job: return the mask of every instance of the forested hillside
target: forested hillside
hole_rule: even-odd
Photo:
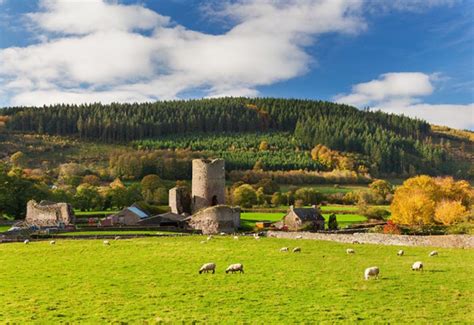
[[[406,117],[370,111],[362,111],[350,106],[321,101],[263,98],[222,98],[182,101],[168,101],[138,104],[121,104],[59,105],[44,107],[22,107],[8,108],[0,111],[8,131],[79,137],[107,143],[131,143],[138,149],[184,149],[192,151],[206,151],[211,155],[223,157],[234,162],[233,169],[249,169],[258,161],[272,170],[306,169],[311,170],[327,170],[331,167],[360,171],[369,170],[372,174],[389,175],[405,175],[419,173],[440,174],[459,173],[467,175],[468,170],[452,158],[449,149],[449,142],[433,141],[434,134],[428,123]],[[334,164],[323,157],[310,151],[318,144],[324,145],[332,154],[345,159],[345,163]],[[231,140],[241,138],[240,145]],[[471,143],[467,140],[468,146],[466,150],[470,150]]]

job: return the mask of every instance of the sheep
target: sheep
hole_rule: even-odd
[[[225,232],[221,232],[220,234],[221,236],[225,236],[227,234]]]
[[[430,252],[429,256],[431,257],[436,256],[438,256],[438,252],[437,251],[434,251]]]
[[[355,250],[350,248],[346,250],[346,253],[349,254],[355,254]]]
[[[51,244],[49,245],[54,245],[57,243],[53,240],[52,239],[49,243]]]
[[[403,256],[404,254],[404,250],[399,250],[397,253],[398,256]]]
[[[254,236],[255,240],[260,240],[260,236],[257,234],[258,235]]]
[[[238,240],[240,238],[237,236],[233,236],[234,241],[235,240]]]
[[[118,240],[122,238],[119,236],[115,236],[114,240]]]
[[[202,265],[199,271],[199,274],[205,273],[209,273],[207,272],[212,271],[213,275],[215,272],[216,264],[214,263],[207,263]]]
[[[280,249],[280,252],[288,252],[289,250],[289,248],[288,247],[284,247]]]
[[[243,266],[242,264],[238,263],[236,264],[232,264],[225,270],[226,274],[230,272],[233,273],[237,272],[244,273]]]
[[[213,237],[214,236],[210,235],[207,237],[207,241],[210,241]]]
[[[298,239],[302,239],[304,237],[301,235],[299,235],[294,238]]]
[[[27,245],[28,244],[31,242],[27,239],[25,239],[23,243]]]
[[[378,279],[379,273],[379,268],[375,266],[374,267],[370,267],[365,269],[364,276],[365,280],[369,280],[370,277],[376,277],[374,278]]]
[[[415,262],[412,266],[412,271],[423,271],[423,263],[420,261]]]
[[[293,250],[294,253],[301,252],[301,248],[299,247],[295,247]]]
[[[108,240],[104,240],[103,243],[103,245],[108,246],[110,245],[110,242]]]

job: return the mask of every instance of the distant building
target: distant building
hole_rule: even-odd
[[[194,214],[188,221],[189,225],[192,229],[201,230],[203,234],[216,234],[221,232],[230,233],[234,232],[238,228],[240,227],[240,207],[232,207],[225,205],[218,205],[203,209]]]
[[[290,231],[298,231],[307,230],[309,231],[324,230],[325,224],[325,220],[320,211],[315,205],[310,208],[296,208],[292,205],[289,209],[287,215],[283,217],[281,223],[283,227]]]
[[[107,217],[99,223],[103,226],[126,225],[128,226],[136,225],[142,220],[150,217],[150,215],[144,211],[139,207],[135,205],[126,208],[116,214]]]
[[[30,225],[34,225],[40,227],[56,227],[63,228],[70,225],[74,224],[75,220],[74,212],[70,204],[66,203],[59,203],[48,201],[42,201],[38,203],[34,200],[30,200],[27,204],[27,214],[24,222]]]
[[[140,220],[137,225],[144,226],[153,226],[168,227],[172,227],[184,229],[187,228],[187,223],[186,221],[189,217],[185,215],[178,214],[171,212],[168,212],[161,214]]]

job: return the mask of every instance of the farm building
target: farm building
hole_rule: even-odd
[[[149,226],[172,227],[185,229],[187,225],[186,220],[189,217],[186,215],[177,214],[172,212],[167,212],[162,214],[161,214],[140,220],[137,225],[144,226]]]
[[[282,220],[283,227],[284,227],[290,231],[313,230],[324,230],[325,224],[325,220],[320,211],[315,205],[310,208],[296,208],[292,205],[289,210],[286,216]]]
[[[225,205],[219,205],[215,206],[212,206],[201,210],[194,214],[189,220],[189,225],[192,229],[201,230],[203,234],[214,234],[222,232],[230,233],[235,231],[240,225],[240,208],[236,207],[232,207]]]
[[[133,205],[126,208],[116,214],[107,217],[99,223],[102,226],[125,225],[136,225],[142,220],[150,217],[150,215],[137,206]]]
[[[27,214],[25,220],[26,224],[33,225],[40,227],[56,227],[63,228],[74,223],[75,221],[75,217],[74,212],[70,204],[64,203],[58,203],[47,201],[42,201],[38,203],[34,200],[30,200],[27,204]]]

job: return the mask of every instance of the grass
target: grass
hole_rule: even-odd
[[[164,234],[167,232],[160,231],[138,230],[119,230],[115,231],[78,231],[61,233],[53,236],[58,237],[65,237],[78,236],[89,235],[93,236],[98,235],[147,235]]]
[[[467,249],[439,249],[440,256],[428,259],[429,248],[405,247],[406,256],[396,257],[397,247],[368,245],[356,245],[356,255],[345,254],[346,244],[305,240],[300,241],[266,238],[257,241],[251,238],[217,237],[202,245],[203,235],[177,238],[149,238],[113,241],[111,246],[103,246],[100,240],[57,241],[54,247],[45,242],[32,242],[29,246],[20,243],[0,245],[0,293],[0,319],[5,323],[141,323],[145,322],[266,323],[364,322],[369,323],[473,323],[474,278],[470,276],[474,261],[474,251]],[[376,265],[381,269],[380,280],[363,281],[364,268]],[[245,264],[245,274],[224,274],[225,266],[237,262]],[[199,267],[205,262],[216,262],[217,274],[197,274]],[[280,253],[279,248],[284,246],[293,247],[297,245],[303,249],[300,254]],[[410,265],[419,259],[425,263],[425,272],[411,272]]]
[[[5,232],[13,226],[7,225],[9,226],[1,226],[0,224],[0,233]]]
[[[273,212],[264,213],[256,212],[245,212],[241,214],[241,227],[244,229],[252,229],[255,225],[255,221],[271,221],[273,222],[281,220],[285,215],[285,213]],[[355,214],[336,214],[336,218],[338,222],[340,229],[348,225],[355,223],[363,222],[367,220],[367,218],[361,215]],[[323,213],[324,218],[328,221],[330,213]]]
[[[75,210],[74,212],[75,216],[79,217],[84,216],[98,216],[111,215],[116,213],[120,211],[116,210],[112,210],[96,211],[85,211]]]
[[[290,188],[294,187],[297,188],[308,187],[317,189],[320,192],[326,195],[329,194],[342,193],[346,193],[351,192],[357,190],[364,190],[368,189],[368,186],[364,185],[340,185],[337,187],[334,186],[334,184],[325,185],[315,184],[317,185],[308,184],[304,184],[296,186],[294,185],[290,185],[284,184],[286,185],[280,185],[280,190],[283,192],[288,192]]]

